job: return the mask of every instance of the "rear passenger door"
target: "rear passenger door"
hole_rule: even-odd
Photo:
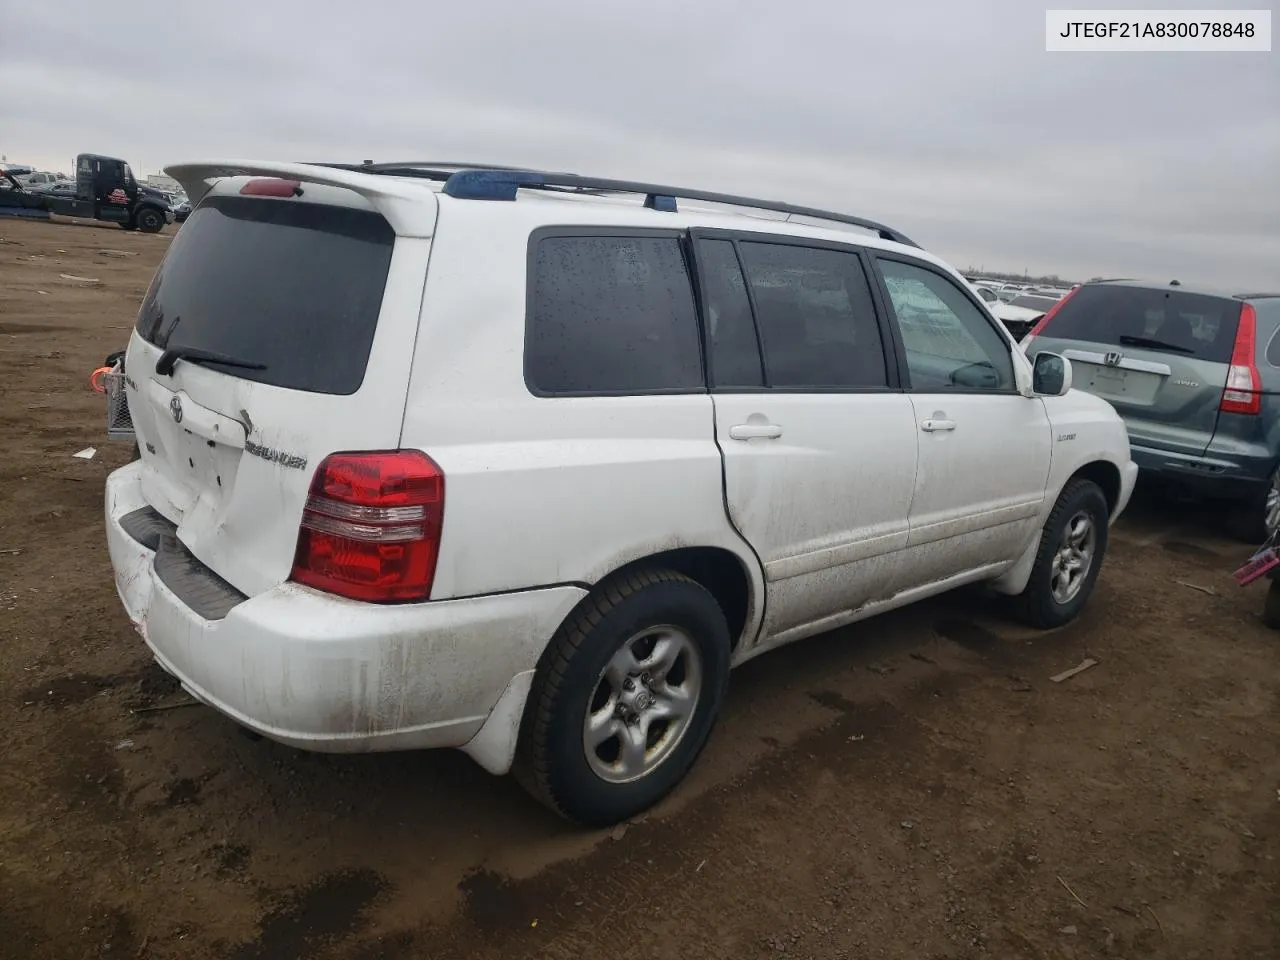
[[[726,502],[731,521],[759,555],[767,582],[766,629],[771,646],[836,625],[842,615],[896,592],[900,552],[907,543],[909,510],[916,468],[916,434],[912,402],[899,388],[896,365],[886,358],[887,335],[876,315],[865,258],[858,248],[797,241],[793,238],[695,231],[694,242],[700,279],[709,381],[714,401],[717,437],[724,459]]]
[[[923,586],[1015,559],[1032,534],[1044,498],[1051,457],[1051,428],[1042,399],[1021,396],[1016,387],[1010,342],[962,286],[936,266],[912,258],[884,253],[875,256],[879,277],[895,321],[915,419],[913,430],[919,440],[919,461],[910,515],[910,532],[903,562],[907,586]]]

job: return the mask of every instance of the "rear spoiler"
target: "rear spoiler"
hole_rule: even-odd
[[[178,164],[164,168],[166,173],[181,183],[193,207],[209,192],[215,181],[226,177],[257,176],[280,178],[350,190],[364,198],[387,220],[399,236],[428,238],[433,235],[437,212],[435,193],[427,184],[345,170],[293,162],[223,160]]]

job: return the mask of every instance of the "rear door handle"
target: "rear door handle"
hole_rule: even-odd
[[[782,437],[782,429],[779,425],[768,423],[746,423],[732,426],[729,431],[730,438],[744,441],[752,439],[774,439]]]
[[[921,429],[926,432],[934,432],[951,431],[956,428],[956,424],[954,420],[946,419],[937,419],[932,418],[921,421]]]

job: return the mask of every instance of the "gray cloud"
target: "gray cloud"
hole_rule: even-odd
[[[224,0],[214,8],[141,0],[110,5],[64,0],[56,4],[11,4],[0,41],[0,149],[13,158],[67,169],[77,151],[121,154],[145,172],[179,160],[218,156],[318,159],[474,158],[703,186],[849,210],[889,222],[962,268],[972,265],[1057,272],[1065,276],[1143,275],[1280,289],[1280,61],[1275,54],[1046,54],[1043,11],[1023,0],[963,4],[920,0],[883,6],[749,0],[519,3],[515,0],[436,4]]]

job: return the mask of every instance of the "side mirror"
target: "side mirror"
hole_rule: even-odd
[[[1036,355],[1033,361],[1033,389],[1036,394],[1044,396],[1064,396],[1072,387],[1072,370],[1070,361],[1061,355],[1052,352],[1042,351]]]

